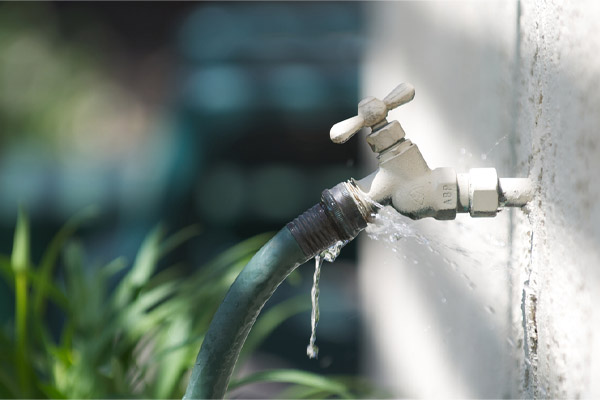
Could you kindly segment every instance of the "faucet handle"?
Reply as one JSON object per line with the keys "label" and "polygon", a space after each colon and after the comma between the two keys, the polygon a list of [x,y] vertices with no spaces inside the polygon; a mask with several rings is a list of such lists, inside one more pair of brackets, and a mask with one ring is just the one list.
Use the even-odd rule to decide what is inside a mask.
{"label": "faucet handle", "polygon": [[396,108],[413,100],[415,95],[415,90],[414,86],[408,83],[401,83],[384,98],[383,102],[385,103],[388,110],[392,110]]}
{"label": "faucet handle", "polygon": [[385,120],[389,111],[412,100],[415,95],[415,90],[413,86],[407,83],[401,83],[389,94],[385,97],[383,101],[373,97],[368,97],[362,100],[358,106],[358,115],[335,124],[330,131],[330,137],[333,142],[340,144],[345,142],[364,127],[372,127]]}
{"label": "faucet handle", "polygon": [[348,140],[357,132],[364,127],[364,120],[361,115],[357,115],[343,121],[337,123],[331,128],[330,133],[330,137],[333,142],[339,144],[345,143]]}

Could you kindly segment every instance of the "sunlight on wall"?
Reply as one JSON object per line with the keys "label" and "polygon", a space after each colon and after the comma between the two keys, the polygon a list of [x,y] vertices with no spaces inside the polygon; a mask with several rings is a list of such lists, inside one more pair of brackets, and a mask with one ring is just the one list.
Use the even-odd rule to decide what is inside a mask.
{"label": "sunlight on wall", "polygon": [[[362,241],[362,287],[368,319],[366,328],[373,341],[367,352],[372,354],[371,363],[384,366],[377,369],[381,383],[392,387],[397,395],[412,397],[452,396],[465,397],[505,397],[509,377],[510,347],[514,344],[509,336],[509,275],[506,270],[508,257],[509,213],[504,211],[494,219],[475,220],[460,214],[456,221],[432,221],[408,222],[426,237],[437,237],[439,255],[430,253],[426,247],[409,241],[398,244],[394,255],[377,243]],[[473,3],[427,3],[378,4],[370,8],[372,46],[365,57],[366,65],[363,81],[363,94],[382,96],[400,81],[409,81],[417,87],[414,101],[391,114],[403,125],[408,137],[419,146],[430,167],[448,166],[465,173],[470,167],[496,167],[502,177],[511,172],[509,140],[502,140],[511,131],[511,122],[505,110],[510,108],[511,60],[506,56],[512,54],[515,32],[516,5],[511,3],[491,3],[485,10]],[[419,264],[405,261],[402,256],[412,253]],[[448,249],[459,248],[466,254]]]}
{"label": "sunlight on wall", "polygon": [[[367,54],[362,94],[382,96],[399,82],[408,80],[417,88],[414,102],[393,113],[433,167],[450,166],[461,172],[469,167],[494,166],[501,176],[530,176],[539,187],[535,198],[524,213],[518,210],[501,212],[495,219],[406,222],[427,238],[437,237],[442,248],[456,242],[463,252],[441,252],[437,256],[423,246],[405,239],[388,246],[362,239],[361,276],[364,309],[368,317],[365,329],[370,340],[365,352],[376,379],[392,388],[399,397],[597,397],[600,350],[600,314],[592,305],[598,303],[600,219],[600,208],[595,200],[600,194],[594,175],[600,168],[598,135],[600,95],[596,89],[600,82],[599,4],[588,2],[567,5],[532,0],[523,2],[449,3],[378,3],[369,8],[372,46]],[[475,287],[470,289],[455,283],[463,273]],[[487,249],[487,259],[473,257],[482,249]],[[494,239],[505,246],[493,246]]]}

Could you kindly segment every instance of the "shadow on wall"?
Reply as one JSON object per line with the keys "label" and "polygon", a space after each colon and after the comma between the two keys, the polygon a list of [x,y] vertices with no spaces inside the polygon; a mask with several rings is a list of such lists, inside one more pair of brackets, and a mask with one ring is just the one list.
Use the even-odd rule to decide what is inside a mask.
{"label": "shadow on wall", "polygon": [[[496,219],[475,221],[461,215],[456,221],[421,221],[409,224],[428,239],[440,238],[433,246],[439,254],[432,254],[427,247],[407,239],[396,244],[400,260],[380,258],[377,275],[386,276],[388,290],[396,289],[394,295],[373,292],[370,307],[397,307],[395,314],[400,321],[395,325],[377,320],[396,332],[402,344],[387,343],[398,350],[380,348],[380,359],[387,363],[382,375],[388,376],[388,382],[403,382],[404,386],[395,384],[399,394],[412,397],[444,395],[483,397],[501,397],[507,395],[509,317],[506,261],[508,257],[508,214],[502,213]],[[506,48],[514,44],[514,12],[507,6],[497,15],[474,4],[400,3],[375,6],[370,15],[372,22],[370,33],[381,40],[368,49],[365,79],[365,95],[386,91],[391,82],[406,79],[415,85],[417,93],[414,102],[395,113],[411,140],[418,144],[431,167],[450,166],[462,172],[471,167],[496,167],[502,177],[512,173],[509,139],[504,139],[511,129],[509,93],[513,78]],[[367,249],[366,269],[372,268],[370,257],[380,251]],[[401,257],[413,253],[418,265]],[[472,257],[483,248],[489,257]],[[374,286],[385,283],[367,277]],[[492,25],[484,23],[493,16]],[[498,26],[510,26],[500,32]],[[497,247],[493,242],[506,244]]]}

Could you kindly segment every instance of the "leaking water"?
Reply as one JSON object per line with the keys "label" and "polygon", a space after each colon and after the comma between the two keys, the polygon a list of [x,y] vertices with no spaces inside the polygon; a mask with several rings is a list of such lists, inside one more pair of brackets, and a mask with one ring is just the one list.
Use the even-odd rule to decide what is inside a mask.
{"label": "leaking water", "polygon": [[[430,278],[434,278],[440,265],[448,267],[458,278],[462,280],[469,290],[474,290],[478,287],[471,278],[471,274],[480,275],[483,265],[486,270],[495,269],[505,269],[504,258],[498,258],[498,250],[507,248],[507,244],[501,230],[477,229],[480,223],[490,224],[490,220],[484,221],[473,220],[466,215],[452,221],[435,222],[423,220],[415,221],[403,216],[390,206],[383,206],[367,198],[362,198],[376,209],[366,229],[367,235],[372,239],[382,242],[402,259],[414,265],[418,265]],[[439,301],[443,304],[448,303],[447,295],[439,294]],[[490,307],[483,307],[488,314],[495,314],[495,310]],[[427,253],[422,252],[423,247],[427,249]],[[464,217],[464,221],[459,220]],[[477,242],[477,246],[472,245]]]}
{"label": "leaking water", "polygon": [[[372,239],[382,242],[401,258],[414,265],[419,265],[430,278],[435,278],[438,265],[446,266],[461,280],[469,290],[474,290],[478,287],[470,275],[480,270],[483,266],[494,269],[505,268],[497,256],[498,249],[508,246],[505,241],[491,233],[479,231],[472,225],[458,221],[444,221],[444,229],[437,229],[425,230],[426,226],[419,221],[413,221],[397,213],[392,207],[387,206],[381,208],[368,225],[366,231],[367,235]],[[439,296],[439,300],[443,305],[448,301],[447,296]],[[465,244],[477,240],[481,245],[477,247]],[[427,249],[429,256],[422,252],[423,246]]]}
{"label": "leaking water", "polygon": [[[468,149],[463,147],[464,148],[460,148],[457,160],[457,163],[459,167],[466,169],[474,167],[478,167],[482,166],[478,164],[481,162],[474,156],[473,152]],[[502,143],[509,138],[508,134],[497,139],[497,141],[485,152],[480,153],[480,160],[484,161],[488,160],[490,156],[499,146]]]}
{"label": "leaking water", "polygon": [[311,292],[312,309],[311,316],[311,334],[309,344],[307,347],[307,354],[310,359],[317,358],[319,349],[315,344],[316,340],[316,330],[319,320],[320,313],[319,312],[319,284],[321,268],[323,261],[331,262],[335,261],[341,250],[349,241],[337,241],[334,245],[315,256],[315,270],[313,278],[313,284]]}
{"label": "leaking water", "polygon": [[494,144],[486,153],[482,153],[481,155],[481,159],[485,161],[495,148],[503,141],[508,138],[508,134],[507,134],[498,139]]}

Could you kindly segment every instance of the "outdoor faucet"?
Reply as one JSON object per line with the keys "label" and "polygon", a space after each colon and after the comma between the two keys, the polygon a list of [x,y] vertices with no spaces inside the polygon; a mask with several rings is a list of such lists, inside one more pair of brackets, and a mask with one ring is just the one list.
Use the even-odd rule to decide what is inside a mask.
{"label": "outdoor faucet", "polygon": [[494,217],[501,207],[522,207],[530,201],[533,195],[532,182],[527,178],[499,178],[495,168],[473,168],[467,173],[456,173],[453,168],[438,168],[431,170],[428,166],[417,146],[405,137],[405,132],[398,121],[387,122],[387,112],[412,100],[415,95],[414,86],[402,82],[383,101],[373,97],[368,97],[359,102],[357,115],[334,125],[329,134],[334,143],[344,143],[360,130],[367,127],[371,130],[366,139],[373,152],[378,153],[379,166],[377,170],[365,178],[354,182],[355,186],[369,198],[383,205],[391,205],[400,213],[413,219],[432,217],[439,220],[450,220],[455,218],[457,212],[464,213],[469,212],[472,217]]}
{"label": "outdoor faucet", "polygon": [[383,101],[370,97],[365,99],[358,105],[358,115],[335,125],[331,130],[331,139],[337,143],[343,143],[365,126],[372,128],[367,140],[374,152],[378,153],[379,167],[374,173],[359,181],[343,182],[322,192],[320,201],[289,223],[255,254],[232,285],[215,315],[206,334],[192,371],[184,399],[224,398],[237,359],[250,330],[264,305],[276,289],[295,268],[341,241],[346,242],[355,238],[367,225],[377,207],[373,201],[383,205],[391,204],[397,211],[414,219],[430,217],[442,220],[454,219],[457,212],[469,212],[474,218],[495,216],[499,207],[521,207],[531,200],[533,191],[529,179],[515,178],[499,179],[494,168],[471,169],[467,174],[458,174],[451,168],[430,169],[416,145],[407,139],[398,121],[386,121],[388,111],[413,99],[415,93],[412,85],[400,84]]}

